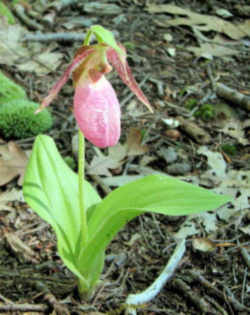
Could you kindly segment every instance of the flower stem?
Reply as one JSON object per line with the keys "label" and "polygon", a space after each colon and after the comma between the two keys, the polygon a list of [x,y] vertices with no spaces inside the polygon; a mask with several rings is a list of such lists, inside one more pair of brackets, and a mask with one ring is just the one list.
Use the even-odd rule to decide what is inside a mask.
{"label": "flower stem", "polygon": [[79,204],[81,216],[82,227],[81,232],[83,236],[83,244],[81,245],[85,246],[87,244],[88,238],[87,214],[86,211],[84,196],[84,181],[85,173],[84,169],[85,165],[85,139],[83,134],[79,129],[78,136],[78,179],[79,199]]}

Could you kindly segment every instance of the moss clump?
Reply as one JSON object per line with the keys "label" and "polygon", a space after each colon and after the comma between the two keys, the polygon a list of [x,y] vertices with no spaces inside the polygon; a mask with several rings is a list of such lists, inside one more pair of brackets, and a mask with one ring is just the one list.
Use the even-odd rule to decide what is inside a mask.
{"label": "moss clump", "polygon": [[212,104],[204,104],[195,112],[194,116],[203,119],[204,121],[208,121],[215,118],[216,114],[214,107]]}
{"label": "moss clump", "polygon": [[192,110],[196,105],[197,107],[198,102],[197,99],[193,98],[189,98],[185,103],[185,107],[190,110]]}
{"label": "moss clump", "polygon": [[7,102],[4,104],[0,104],[0,132],[5,139],[14,138],[21,139],[37,135],[51,128],[52,124],[52,117],[49,111],[46,109],[36,115],[34,113],[39,105],[26,99],[14,99],[14,100]]}
{"label": "moss clump", "polygon": [[6,5],[3,4],[5,3],[0,2],[0,16],[5,16],[7,18],[7,22],[10,24],[15,24],[15,19],[11,12]]}
{"label": "moss clump", "polygon": [[229,155],[234,156],[237,154],[237,147],[236,145],[228,144],[223,144],[221,147],[222,151]]}
{"label": "moss clump", "polygon": [[26,93],[24,89],[20,86],[15,83],[7,77],[0,71],[0,104],[4,103],[10,100],[17,99],[26,98]]}

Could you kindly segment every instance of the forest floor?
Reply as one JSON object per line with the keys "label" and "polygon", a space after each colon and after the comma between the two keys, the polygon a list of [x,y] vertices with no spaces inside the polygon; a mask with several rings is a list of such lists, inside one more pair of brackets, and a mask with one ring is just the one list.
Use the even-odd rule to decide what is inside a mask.
{"label": "forest floor", "polygon": [[[189,1],[177,0],[172,2],[159,0],[79,1],[37,1],[20,1],[19,8],[11,8],[17,22],[12,28],[18,30],[21,26],[25,33],[18,44],[31,54],[18,59],[13,58],[1,66],[4,73],[24,87],[31,101],[41,102],[66,68],[82,42],[76,38],[66,38],[65,33],[73,33],[80,36],[93,24],[99,24],[114,32],[116,39],[126,47],[130,66],[137,81],[152,105],[155,113],[149,113],[122,82],[113,70],[108,77],[117,92],[122,111],[122,134],[119,148],[101,151],[87,143],[86,156],[88,164],[87,177],[103,196],[110,190],[133,179],[157,172],[164,173],[218,192],[232,195],[233,202],[215,211],[189,217],[173,217],[145,214],[133,220],[117,235],[108,248],[104,271],[99,285],[90,301],[80,301],[77,295],[75,278],[63,264],[57,252],[55,235],[51,227],[36,215],[25,202],[16,200],[0,206],[0,314],[124,314],[123,304],[129,294],[139,292],[147,288],[162,270],[173,252],[178,238],[186,238],[186,252],[177,270],[158,295],[149,303],[137,309],[137,314],[238,314],[245,315],[250,313],[250,289],[248,269],[250,265],[250,215],[249,211],[250,189],[250,22],[250,8],[248,0],[234,1]],[[76,160],[74,145],[77,129],[72,112],[74,89],[69,81],[50,106],[54,119],[53,127],[48,133],[55,141],[62,155]],[[15,141],[24,152],[31,150],[34,138],[24,139],[2,139]],[[15,179],[1,187],[2,192],[21,189]],[[63,34],[60,40],[50,40],[46,33]],[[46,35],[43,41],[38,33]],[[29,34],[36,34],[34,39]]]}

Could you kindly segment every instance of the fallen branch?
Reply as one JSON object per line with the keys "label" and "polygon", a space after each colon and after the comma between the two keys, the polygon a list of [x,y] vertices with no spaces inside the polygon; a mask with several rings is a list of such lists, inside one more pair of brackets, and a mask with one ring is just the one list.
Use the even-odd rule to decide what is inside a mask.
{"label": "fallen branch", "polygon": [[198,272],[193,270],[189,270],[188,273],[192,278],[194,280],[199,282],[200,284],[204,286],[206,290],[211,292],[212,294],[221,299],[227,303],[227,301],[230,302],[236,311],[249,311],[250,309],[235,299],[228,288],[226,288],[228,295],[226,296],[224,292],[216,288],[213,283],[211,283],[207,280]]}
{"label": "fallen branch", "polygon": [[44,312],[48,310],[48,306],[44,304],[6,304],[4,305],[0,305],[0,311],[3,312],[14,312],[18,311],[23,312]]}
{"label": "fallen branch", "polygon": [[18,17],[19,17],[22,22],[26,24],[29,28],[37,30],[43,30],[43,26],[39,24],[32,19],[26,15],[24,7],[21,5],[18,4],[14,6],[15,12]]}
{"label": "fallen branch", "polygon": [[233,103],[237,104],[247,111],[250,111],[250,97],[243,94],[237,91],[232,89],[221,83],[217,83],[216,86],[216,93],[221,97]]}
{"label": "fallen branch", "polygon": [[173,287],[178,290],[192,302],[199,310],[202,314],[207,314],[209,311],[209,305],[206,300],[199,295],[193,290],[191,288],[187,283],[180,279],[175,279],[173,282]]}
{"label": "fallen branch", "polygon": [[83,41],[85,38],[85,34],[84,34],[73,32],[64,33],[66,32],[61,32],[59,33],[29,33],[25,34],[23,39],[21,40],[24,41],[31,41],[29,42],[35,41],[44,42],[61,41],[66,42]]}
{"label": "fallen branch", "polygon": [[181,129],[193,138],[197,143],[202,144],[207,144],[211,142],[211,138],[209,134],[204,130],[198,126],[198,125],[193,122],[186,119],[184,119],[181,117],[177,117],[177,119],[180,123],[180,129]]}

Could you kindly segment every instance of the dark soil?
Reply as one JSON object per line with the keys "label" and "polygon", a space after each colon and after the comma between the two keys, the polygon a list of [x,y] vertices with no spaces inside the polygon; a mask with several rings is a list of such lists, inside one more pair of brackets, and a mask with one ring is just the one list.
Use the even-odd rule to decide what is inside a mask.
{"label": "dark soil", "polygon": [[[197,99],[197,106],[207,103],[215,105],[226,101],[219,98],[213,89],[213,85],[218,75],[220,82],[238,91],[250,95],[249,46],[244,51],[240,47],[237,56],[215,57],[211,60],[196,57],[186,49],[191,46],[197,46],[197,37],[188,26],[181,26],[166,28],[158,26],[156,21],[165,15],[149,13],[146,9],[146,2],[167,5],[168,1],[121,0],[108,2],[116,5],[120,10],[119,14],[90,13],[82,11],[81,0],[56,11],[52,7],[41,14],[56,12],[56,16],[50,26],[45,27],[44,32],[68,32],[61,24],[73,17],[85,17],[85,23],[99,24],[116,32],[116,38],[126,46],[128,51],[128,60],[135,77],[154,108],[155,113],[135,116],[127,109],[133,98],[127,99],[130,93],[113,71],[109,78],[117,92],[122,105],[122,134],[121,143],[125,141],[130,126],[147,131],[146,141],[154,161],[149,165],[154,169],[168,173],[166,161],[156,153],[163,147],[174,147],[182,152],[180,163],[186,161],[190,167],[188,174],[199,176],[206,168],[206,159],[197,153],[199,146],[204,144],[185,130],[178,128],[171,133],[161,119],[181,117],[196,124],[211,138],[206,145],[212,150],[221,152],[221,144],[235,145],[237,149],[234,155],[223,153],[230,169],[249,170],[249,145],[241,145],[238,140],[218,131],[218,121],[208,120],[192,116],[184,103],[191,98]],[[185,218],[170,218],[159,215],[144,215],[130,222],[117,236],[108,248],[105,269],[102,276],[101,283],[90,302],[80,301],[77,295],[75,278],[63,265],[57,252],[55,235],[50,227],[45,223],[23,203],[16,203],[16,212],[0,212],[0,312],[15,314],[95,314],[99,312],[107,314],[123,314],[123,304],[129,294],[141,291],[151,284],[166,264],[176,244],[172,234],[180,228]],[[220,246],[209,252],[196,251],[192,246],[192,236],[187,242],[187,250],[179,267],[172,278],[156,298],[136,311],[140,314],[250,314],[249,283],[249,256],[244,258],[243,249],[249,252],[249,235],[243,233],[233,219],[229,222],[219,222],[217,231],[208,234],[202,225],[197,236],[207,238]],[[49,89],[62,74],[81,42],[74,42],[58,42],[56,49],[64,54],[63,64],[57,71],[40,77],[35,74],[18,72],[14,66],[3,66],[4,71],[24,87],[32,100],[40,102]],[[63,156],[73,156],[71,141],[77,129],[72,113],[73,88],[70,81],[63,89],[51,106],[55,119],[54,127],[48,134],[54,138]],[[215,15],[217,8],[223,8],[234,14],[229,20],[236,24],[248,18],[238,14],[235,5],[249,5],[248,1],[211,1],[174,1],[170,3],[182,7],[186,7],[197,13]],[[129,164],[140,164],[141,156],[133,157],[123,165],[124,169]],[[93,146],[88,143],[86,156],[89,163],[94,154]],[[249,113],[243,109],[238,109],[242,121],[249,119]],[[30,149],[34,140],[19,142],[23,149]],[[87,27],[76,26],[69,31],[84,33]],[[250,216],[247,211],[241,222],[249,225]],[[166,33],[171,34],[173,39],[170,43],[163,39]],[[176,47],[176,54],[171,56],[167,49]],[[204,33],[212,38],[215,31]],[[8,234],[14,235],[16,239],[9,240]],[[118,170],[115,175],[121,175],[123,170]],[[195,86],[194,92],[190,92],[190,86]],[[31,254],[23,245],[33,250]],[[15,181],[8,185],[16,185]],[[108,1],[98,1],[107,4]],[[102,189],[97,187],[103,195]]]}

